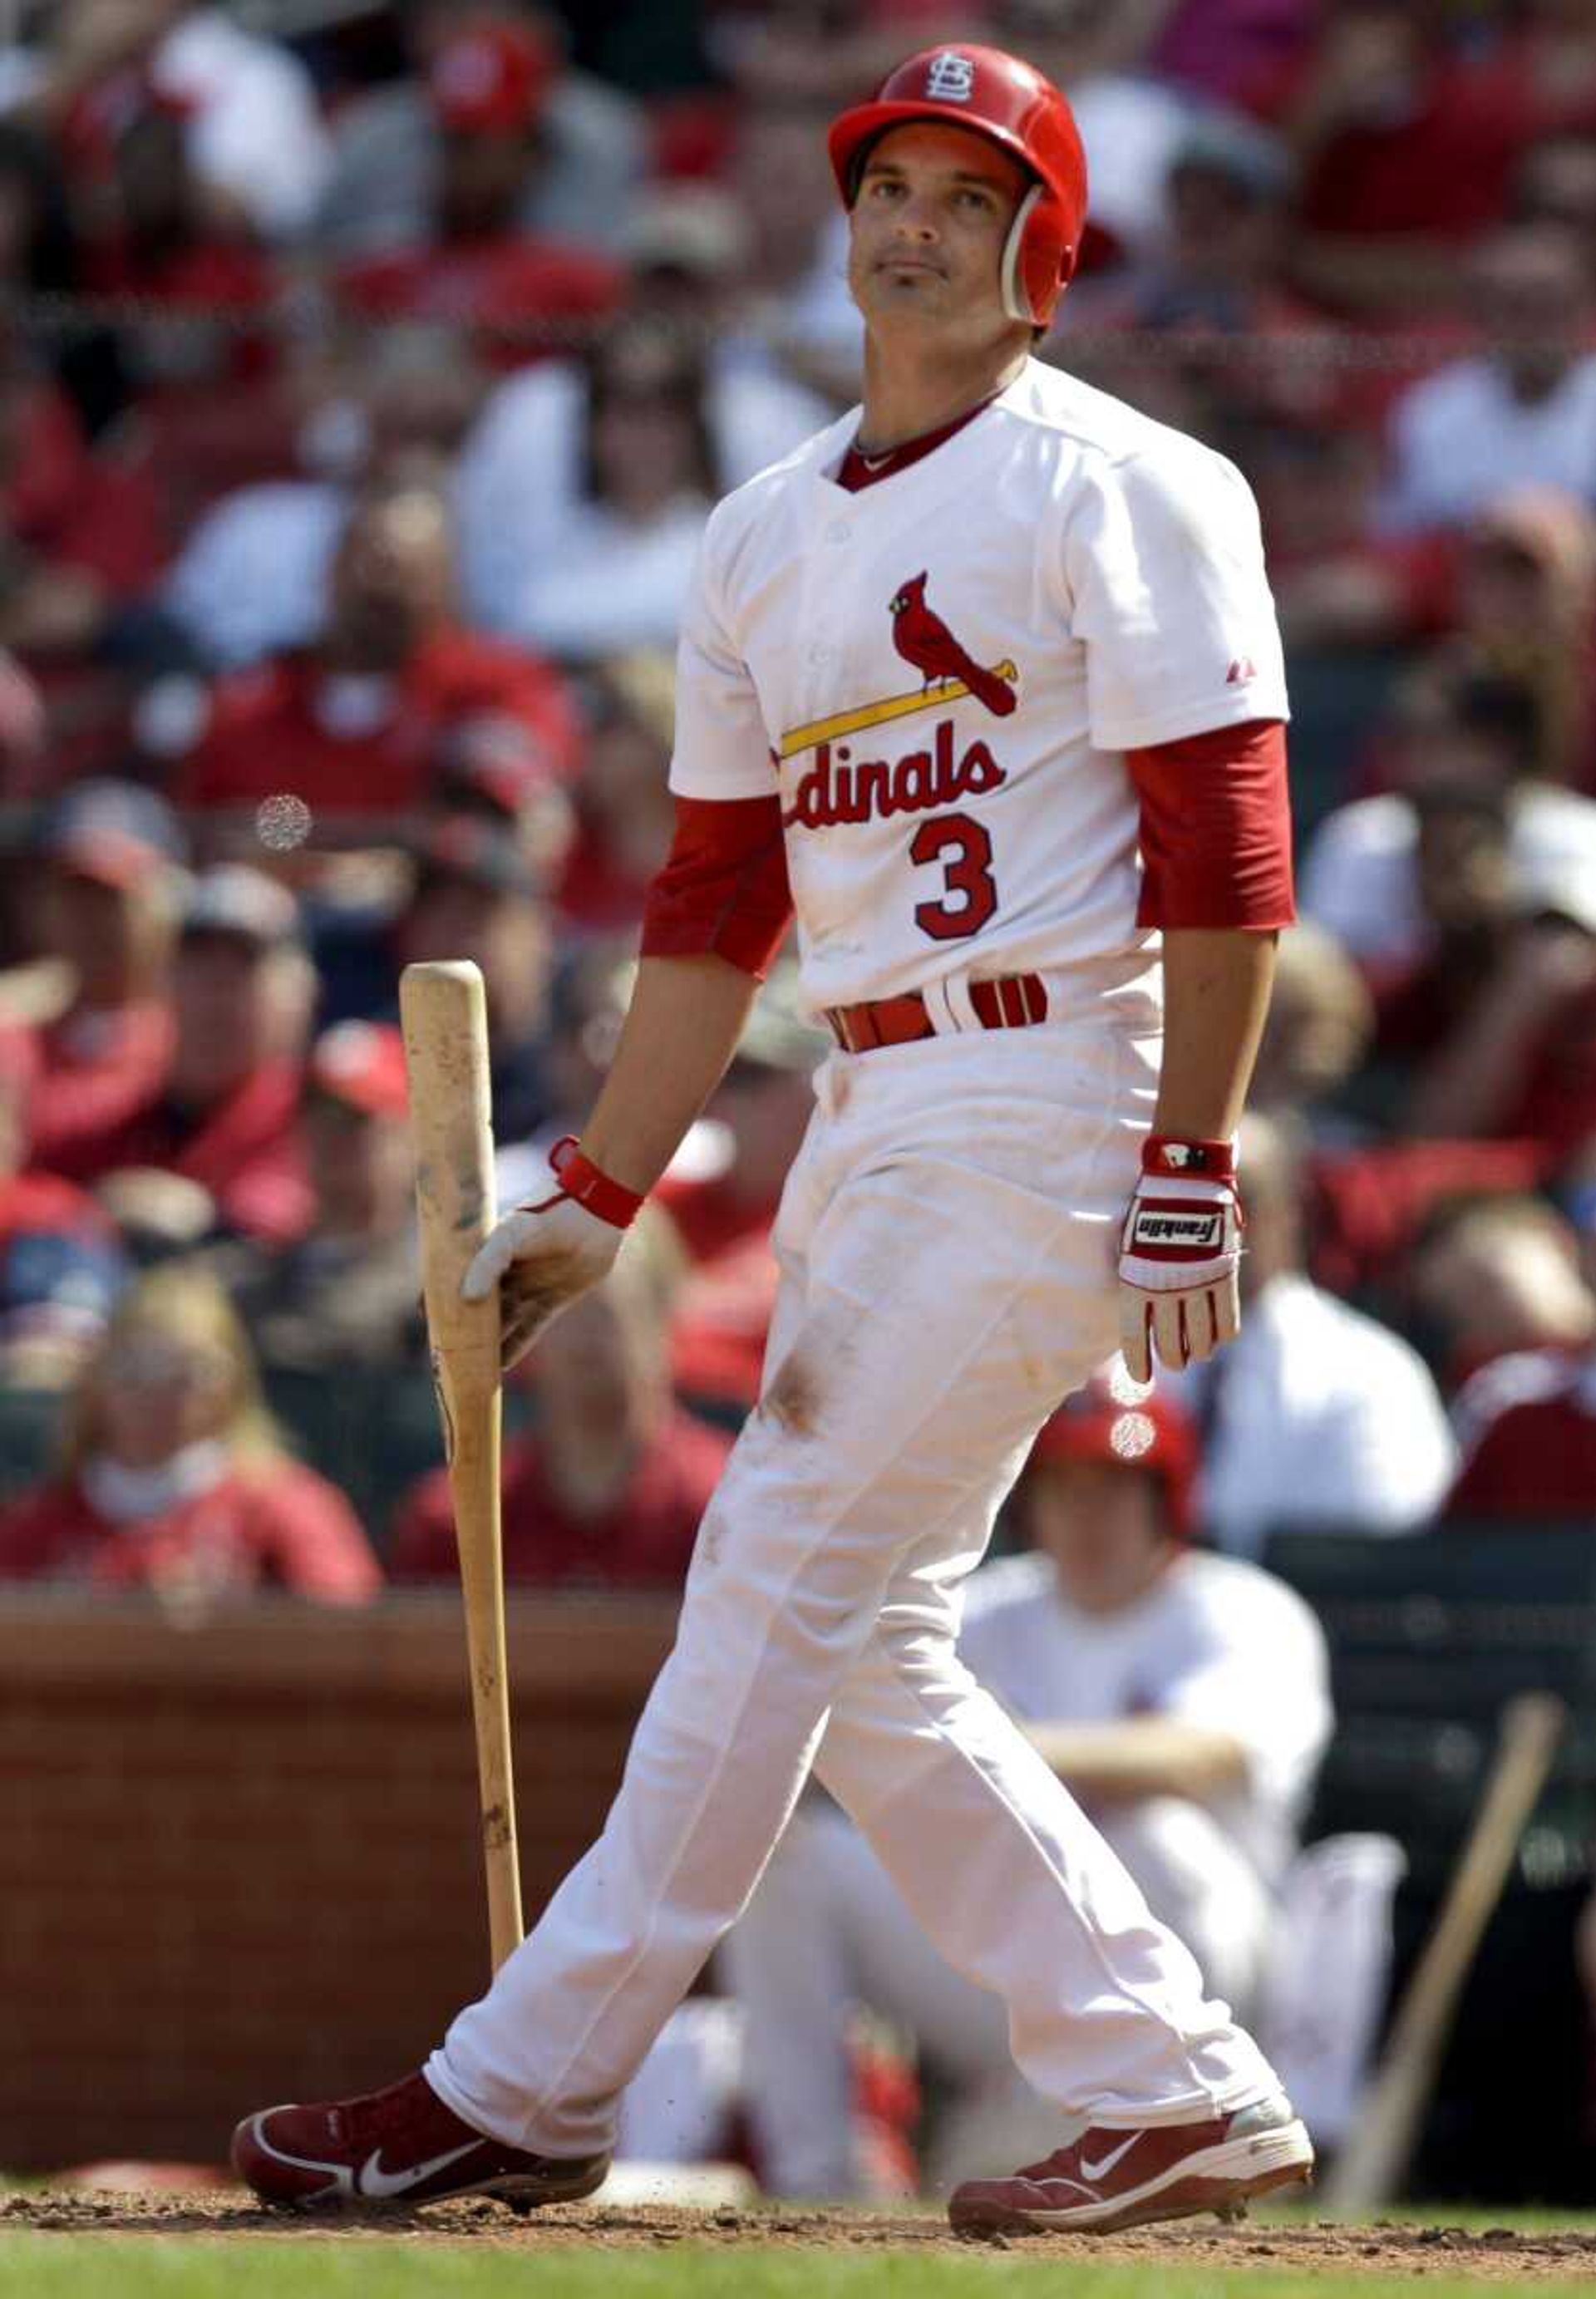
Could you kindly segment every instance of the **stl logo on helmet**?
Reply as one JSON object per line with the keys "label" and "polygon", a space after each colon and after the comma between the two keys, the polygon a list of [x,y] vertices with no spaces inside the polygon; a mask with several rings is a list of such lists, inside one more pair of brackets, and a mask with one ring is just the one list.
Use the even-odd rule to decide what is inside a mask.
{"label": "stl logo on helmet", "polygon": [[962,103],[970,101],[975,90],[975,66],[971,58],[952,50],[943,50],[935,55],[927,65],[925,92],[927,97],[940,101]]}

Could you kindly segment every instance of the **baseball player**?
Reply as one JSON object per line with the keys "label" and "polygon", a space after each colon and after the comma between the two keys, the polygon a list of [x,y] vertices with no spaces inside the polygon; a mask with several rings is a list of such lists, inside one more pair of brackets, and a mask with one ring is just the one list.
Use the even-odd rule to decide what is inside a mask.
{"label": "baseball player", "polygon": [[1237,1224],[1231,1148],[1268,994],[1275,931],[1291,917],[1281,657],[1250,491],[1222,459],[1033,358],[1076,258],[1086,203],[1083,153],[1066,100],[1027,63],[960,44],[915,55],[829,132],[868,345],[863,406],[732,494],[713,514],[683,620],[673,784],[678,831],[644,912],[640,972],[612,1067],[580,1140],[556,1148],[546,1196],[497,1225],[466,1281],[500,1293],[507,1362],[612,1263],[627,1225],[730,1058],[757,984],[796,909],[803,994],[836,1036],[773,1233],[782,1275],[762,1390],[700,1530],[674,1650],[650,1697],[603,1836],[420,2073],[363,2098],[257,2112],[238,2129],[234,2162],[263,2197],[299,2203],[493,2192],[533,2203],[588,2195],[604,2178],[619,2092],[755,1885],[810,1770],[857,1822],[948,1963],[1004,2001],[1017,2065],[1082,2136],[1012,2178],[958,2189],[950,2209],[960,2228],[1107,2228],[1217,2208],[1308,2176],[1312,2148],[1272,2071],[1037,1752],[955,1657],[960,1590],[1038,1426],[1121,1342],[1132,1374],[1205,1357],[1236,1330]]}

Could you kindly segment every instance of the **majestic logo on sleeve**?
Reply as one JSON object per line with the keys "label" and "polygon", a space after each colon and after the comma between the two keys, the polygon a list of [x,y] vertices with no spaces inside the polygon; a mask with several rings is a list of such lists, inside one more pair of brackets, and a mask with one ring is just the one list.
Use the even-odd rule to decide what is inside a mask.
{"label": "majestic logo on sleeve", "polygon": [[923,686],[834,713],[785,732],[774,759],[777,764],[813,751],[815,763],[802,775],[784,819],[810,829],[938,809],[1002,786],[1008,776],[982,739],[957,748],[952,718],[938,719],[930,745],[896,759],[859,758],[848,739],[880,726],[972,697],[994,716],[1006,717],[1015,710],[1018,670],[1011,660],[984,667],[967,652],[926,600],[927,575],[924,571],[903,584],[890,602],[894,648],[924,677]]}

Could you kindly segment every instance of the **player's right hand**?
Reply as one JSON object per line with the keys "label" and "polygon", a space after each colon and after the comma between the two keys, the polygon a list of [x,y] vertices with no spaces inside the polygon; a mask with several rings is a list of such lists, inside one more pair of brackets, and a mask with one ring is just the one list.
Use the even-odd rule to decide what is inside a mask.
{"label": "player's right hand", "polygon": [[[638,1200],[594,1173],[570,1138],[555,1145],[550,1158],[554,1191],[546,1198],[511,1212],[496,1224],[469,1266],[461,1283],[462,1298],[474,1301],[488,1299],[497,1290],[501,1314],[501,1369],[507,1372],[529,1349],[557,1313],[609,1274]],[[591,1174],[607,1214],[594,1211],[575,1193]]]}

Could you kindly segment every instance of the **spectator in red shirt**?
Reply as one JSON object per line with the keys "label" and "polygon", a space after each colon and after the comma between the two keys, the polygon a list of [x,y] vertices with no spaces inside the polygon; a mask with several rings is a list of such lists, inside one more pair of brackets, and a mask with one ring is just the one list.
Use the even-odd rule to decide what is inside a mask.
{"label": "spectator in red shirt", "polygon": [[175,818],[157,795],[136,785],[106,780],[83,782],[70,788],[46,815],[36,842],[43,867],[35,886],[37,951],[68,968],[71,984],[64,1009],[39,1033],[40,1075],[31,1099],[32,1153],[41,1166],[75,1173],[81,1146],[114,1130],[158,1092],[171,1059],[173,1031],[170,982],[171,951],[180,904],[181,832]]}
{"label": "spectator in red shirt", "polygon": [[1522,871],[1506,927],[1472,970],[1448,982],[1451,1027],[1435,1042],[1415,1081],[1404,1112],[1405,1130],[1421,1136],[1523,1139],[1538,1145],[1542,1175],[1550,1174],[1596,1126],[1596,837],[1583,846],[1535,857]]}
{"label": "spectator in red shirt", "polygon": [[[512,1379],[528,1385],[537,1410],[535,1432],[507,1447],[503,1474],[505,1578],[520,1585],[676,1590],[685,1576],[701,1517],[722,1468],[730,1440],[682,1412],[673,1402],[669,1374],[669,1326],[681,1266],[680,1248],[662,1211],[648,1208],[634,1226],[609,1279],[569,1312],[558,1339],[539,1346]],[[402,1512],[395,1535],[392,1570],[397,1579],[453,1578],[458,1569],[446,1476],[440,1471],[422,1481]]]}
{"label": "spectator in red shirt", "polygon": [[1458,1415],[1465,1446],[1462,1466],[1443,1513],[1443,1520],[1596,1521],[1596,1349],[1582,1351],[1548,1349],[1503,1358],[1480,1373],[1459,1399]]}
{"label": "spectator in red shirt", "polygon": [[416,317],[446,319],[473,328],[486,355],[511,367],[543,351],[567,348],[572,333],[603,320],[620,301],[624,275],[618,263],[594,247],[549,241],[526,233],[519,219],[539,161],[536,129],[554,62],[545,45],[511,20],[484,15],[462,22],[432,51],[428,62],[428,87],[440,139],[440,162],[430,228],[424,244],[353,261],[340,275],[341,294],[353,309],[370,318]]}
{"label": "spectator in red shirt", "polygon": [[0,640],[40,672],[89,659],[106,643],[121,610],[144,594],[159,569],[163,550],[156,499],[147,469],[131,443],[117,439],[89,451],[70,403],[57,390],[13,358],[0,385]]}
{"label": "spectator in red shirt", "polygon": [[13,81],[33,116],[52,128],[84,197],[92,197],[108,172],[116,133],[151,86],[186,108],[191,154],[213,203],[274,239],[289,239],[306,228],[324,185],[328,156],[312,79],[304,66],[276,39],[245,31],[231,10],[194,0],[64,0],[37,15],[38,48],[11,51]]}
{"label": "spectator in red shirt", "polygon": [[76,1366],[85,1348],[97,1337],[127,1273],[125,1259],[112,1219],[87,1194],[33,1164],[29,1152],[29,1103],[38,1086],[38,1050],[33,1038],[23,1030],[0,1025],[0,1386],[54,1389]]}
{"label": "spectator in red shirt", "polygon": [[1549,50],[1559,43],[1549,22],[1530,26],[1520,37],[1465,53],[1448,45],[1442,11],[1404,0],[1343,0],[1322,12],[1320,35],[1306,56],[1251,91],[1255,105],[1278,120],[1302,167],[1298,274],[1313,294],[1348,311],[1410,316],[1450,299],[1456,285],[1456,252],[1507,212],[1515,169],[1539,136],[1587,127],[1596,112],[1588,29],[1579,66]]}
{"label": "spectator in red shirt", "polygon": [[270,1240],[298,1235],[310,1222],[312,1208],[297,1125],[303,1054],[315,990],[315,977],[300,939],[296,905],[284,887],[241,865],[212,869],[196,882],[186,909],[173,971],[174,1038],[170,1060],[155,1093],[121,1122],[78,1141],[68,1167],[74,1177],[105,1185],[131,1168],[153,1167],[179,1176],[208,1192],[220,1227]]}
{"label": "spectator in red shirt", "polygon": [[379,480],[353,511],[332,562],[327,627],[313,645],[220,679],[206,697],[200,730],[174,768],[173,792],[179,804],[199,815],[227,809],[254,811],[264,801],[289,794],[310,809],[319,837],[390,844],[429,797],[443,753],[465,723],[495,719],[521,733],[555,776],[569,771],[577,726],[568,688],[545,664],[524,651],[477,636],[454,621],[452,536],[447,505],[436,488],[409,475]]}
{"label": "spectator in red shirt", "polygon": [[186,137],[190,105],[151,89],[133,112],[116,139],[112,206],[103,227],[86,251],[85,286],[90,293],[153,307],[153,324],[143,328],[132,312],[117,322],[123,352],[141,391],[246,383],[261,378],[271,365],[271,338],[245,323],[268,310],[281,284],[273,261],[234,221],[230,229],[219,223],[215,205],[191,162]]}
{"label": "spectator in red shirt", "polygon": [[246,1338],[226,1297],[209,1274],[175,1265],[146,1274],[126,1292],[69,1406],[60,1471],[49,1482],[0,1513],[0,1577],[72,1580],[102,1592],[145,1589],[176,1609],[199,1612],[218,1600],[270,1587],[333,1602],[363,1602],[377,1592],[381,1573],[351,1509],[333,1486],[288,1458],[262,1404]]}

